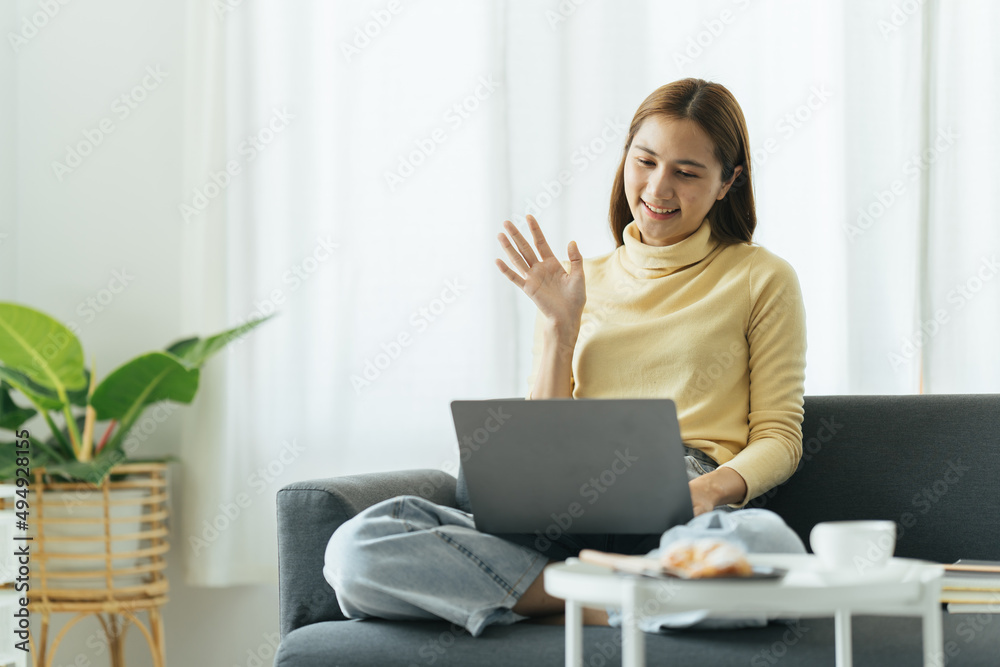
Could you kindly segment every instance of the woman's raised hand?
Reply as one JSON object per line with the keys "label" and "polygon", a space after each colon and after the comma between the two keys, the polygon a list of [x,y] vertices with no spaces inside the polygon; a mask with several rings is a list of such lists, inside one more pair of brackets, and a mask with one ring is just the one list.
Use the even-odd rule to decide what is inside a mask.
{"label": "woman's raised hand", "polygon": [[509,220],[503,222],[505,229],[514,241],[513,246],[504,233],[498,234],[498,239],[517,271],[510,268],[500,258],[496,260],[497,266],[506,277],[523,291],[552,323],[560,326],[579,327],[586,298],[583,259],[574,240],[568,244],[568,257],[570,261],[570,272],[566,271],[560,261],[555,257],[534,217],[527,214],[527,222],[538,251],[538,257],[527,241]]}

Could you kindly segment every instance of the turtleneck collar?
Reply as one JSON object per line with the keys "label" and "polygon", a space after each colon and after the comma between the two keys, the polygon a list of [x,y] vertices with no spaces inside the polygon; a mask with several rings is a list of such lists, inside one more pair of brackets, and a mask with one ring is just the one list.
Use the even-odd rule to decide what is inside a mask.
{"label": "turtleneck collar", "polygon": [[643,243],[640,239],[640,233],[634,219],[623,230],[624,245],[619,248],[619,256],[624,268],[637,278],[655,278],[665,276],[685,267],[699,262],[710,254],[719,245],[719,241],[712,236],[710,224],[706,218],[695,232],[681,241],[668,246],[654,246]]}

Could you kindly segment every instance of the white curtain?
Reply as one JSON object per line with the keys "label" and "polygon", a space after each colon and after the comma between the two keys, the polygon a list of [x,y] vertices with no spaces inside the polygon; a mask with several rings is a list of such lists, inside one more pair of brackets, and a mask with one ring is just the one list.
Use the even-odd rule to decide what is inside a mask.
{"label": "white curtain", "polygon": [[[496,239],[505,218],[524,228],[524,213],[533,212],[558,255],[573,238],[587,257],[614,249],[607,222],[610,187],[630,118],[644,97],[663,84],[689,75],[723,83],[737,96],[749,123],[759,223],[756,240],[793,263],[802,283],[808,318],[807,394],[991,392],[1000,388],[1000,362],[993,340],[1000,321],[1000,280],[985,277],[1000,236],[988,197],[989,155],[997,149],[998,55],[987,34],[999,11],[987,1],[961,3],[737,1],[716,2],[502,1],[251,2],[190,0],[191,59],[187,71],[187,169],[178,217],[185,230],[184,324],[191,332],[210,333],[271,311],[280,313],[207,366],[197,404],[185,412],[183,533],[189,584],[215,586],[276,581],[275,492],[292,481],[382,470],[430,467],[454,471],[458,460],[448,402],[457,398],[523,397],[530,363],[534,305],[498,272],[493,259],[505,257]],[[951,291],[978,276],[980,287],[960,307]],[[946,319],[930,334],[936,310]]]}

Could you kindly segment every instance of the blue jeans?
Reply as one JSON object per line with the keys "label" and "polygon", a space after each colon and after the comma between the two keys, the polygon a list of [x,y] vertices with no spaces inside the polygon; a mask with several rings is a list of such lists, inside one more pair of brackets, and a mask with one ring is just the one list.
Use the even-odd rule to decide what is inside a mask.
{"label": "blue jeans", "polygon": [[[325,554],[324,577],[335,591],[339,605],[347,618],[420,619],[446,619],[477,637],[491,624],[510,624],[530,618],[511,610],[548,563],[576,556],[583,547],[622,554],[654,554],[673,539],[705,533],[709,522],[719,525],[718,515],[739,515],[751,520],[727,523],[730,533],[738,538],[746,532],[748,551],[806,552],[800,540],[775,513],[761,509],[733,510],[724,504],[662,534],[563,534],[552,541],[535,534],[487,535],[476,530],[471,512],[439,505],[417,495],[403,495],[374,504],[342,524],[331,536]],[[662,627],[730,627],[761,623],[754,619],[713,621],[705,614],[648,619],[641,629],[656,632]],[[717,464],[700,450],[685,447],[688,480],[715,469]],[[620,611],[608,607],[610,625],[620,625]],[[459,506],[465,506],[461,487],[458,494]]]}

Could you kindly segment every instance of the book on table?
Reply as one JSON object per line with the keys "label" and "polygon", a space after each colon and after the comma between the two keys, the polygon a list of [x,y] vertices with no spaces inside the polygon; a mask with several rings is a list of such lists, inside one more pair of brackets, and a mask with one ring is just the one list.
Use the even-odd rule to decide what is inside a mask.
{"label": "book on table", "polygon": [[945,565],[942,579],[941,602],[947,604],[948,613],[1000,613],[1000,561],[961,559],[952,564]]}
{"label": "book on table", "polygon": [[975,614],[986,613],[991,614],[1000,613],[1000,605],[992,604],[956,603],[947,603],[947,611],[954,614],[965,613]]}
{"label": "book on table", "polygon": [[1000,580],[1000,561],[960,559],[952,564],[948,564],[944,566],[946,573],[951,574],[956,574],[967,573],[974,575],[986,576],[993,575]]}
{"label": "book on table", "polygon": [[943,589],[941,593],[941,601],[945,603],[971,603],[997,606],[1000,610],[1000,590],[956,589]]}

